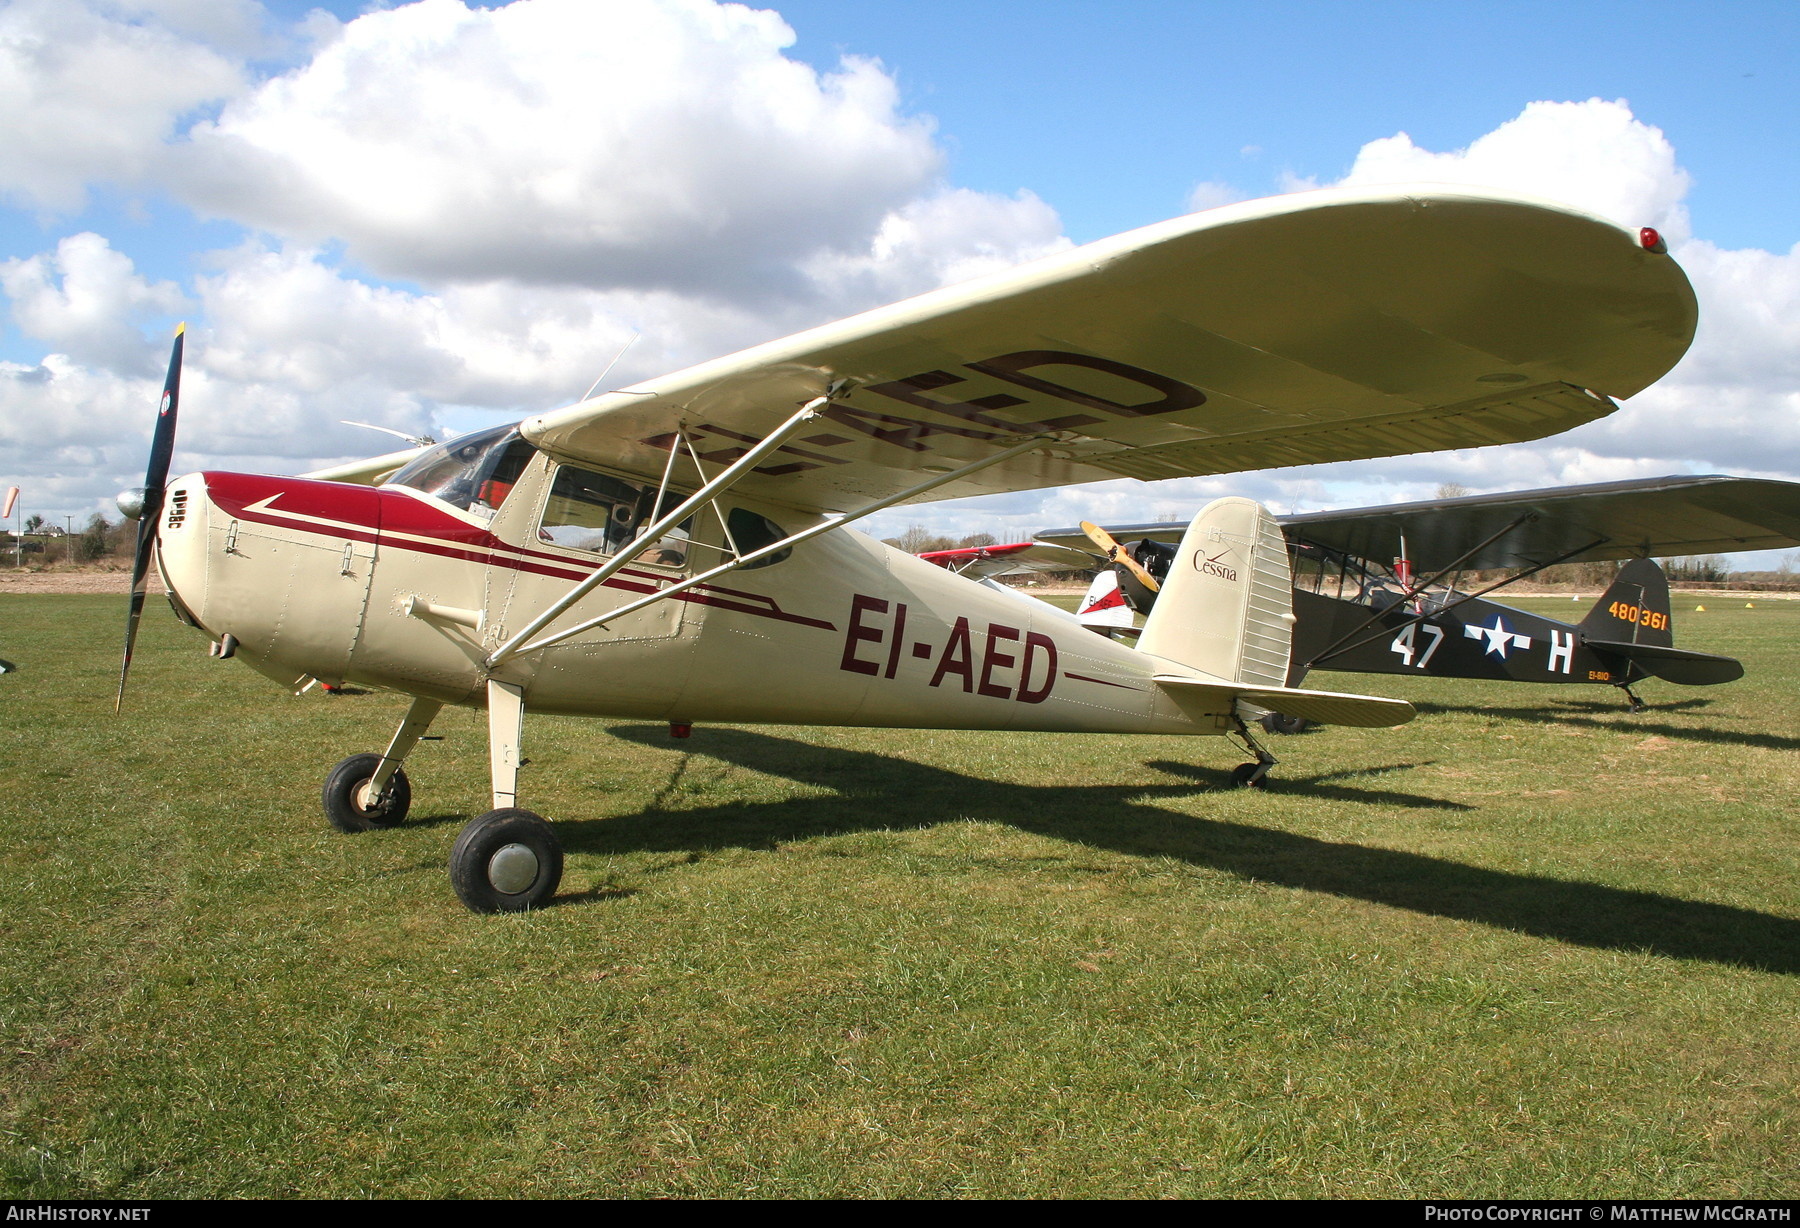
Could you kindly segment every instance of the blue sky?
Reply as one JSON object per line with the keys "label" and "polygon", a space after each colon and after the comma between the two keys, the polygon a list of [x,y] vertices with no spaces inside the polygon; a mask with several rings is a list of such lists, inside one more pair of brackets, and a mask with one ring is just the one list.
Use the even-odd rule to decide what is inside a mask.
{"label": "blue sky", "polygon": [[[134,404],[177,316],[195,320],[195,418],[177,462],[294,469],[380,447],[379,437],[336,425],[341,416],[415,429],[492,423],[571,400],[632,330],[644,330],[619,374],[638,379],[989,267],[1219,203],[1423,164],[1663,224],[1702,297],[1703,335],[1688,363],[1604,428],[1513,450],[1256,475],[1228,485],[1286,510],[1428,496],[1442,479],[1485,490],[1719,469],[1800,480],[1800,381],[1791,308],[1800,307],[1799,136],[1800,4],[912,2],[896,6],[804,0],[778,7],[791,32],[696,0],[538,0],[472,16],[453,0],[365,15],[364,6],[168,0],[16,0],[0,9],[0,96],[20,118],[0,140],[0,314],[0,483],[21,482],[36,510],[76,516],[101,507],[142,456]],[[887,520],[1020,535],[1085,510],[1120,519],[1184,512],[1227,484],[1196,481],[916,509]],[[487,217],[467,202],[559,170],[560,145],[530,119],[538,95],[569,109],[568,161],[615,183],[587,206],[608,225],[587,231],[562,277],[542,242],[573,224],[547,196]],[[714,127],[767,107],[797,142],[759,152],[768,182],[748,182]],[[381,158],[416,125],[418,139],[465,129],[466,161],[445,149],[419,162],[420,200],[382,180]],[[882,218],[912,228],[900,258],[858,257],[853,277],[821,275],[809,233],[854,253]],[[737,245],[698,243],[633,191],[651,181]],[[657,157],[589,139],[594,115],[657,137]],[[394,55],[447,55],[453,28],[469,69],[436,78]],[[798,279],[783,296],[753,294],[742,269]],[[821,155],[817,135],[852,112],[857,136]],[[817,70],[812,86],[779,75],[784,56]],[[356,156],[373,156],[362,178],[340,170]],[[53,81],[44,48],[70,62]]]}
{"label": "blue sky", "polygon": [[1195,180],[1223,180],[1252,198],[1278,191],[1282,172],[1329,181],[1345,173],[1363,142],[1403,130],[1431,150],[1459,149],[1537,100],[1627,99],[1640,119],[1664,129],[1697,182],[1689,198],[1700,231],[1724,246],[1785,250],[1800,238],[1800,147],[1786,129],[1800,110],[1800,6],[1789,3],[1259,3],[1255,4],[959,3],[918,0],[901,6],[804,0],[781,7],[799,35],[794,53],[825,67],[843,53],[877,55],[897,74],[910,105],[937,118],[956,182],[986,191],[1033,190],[1057,208],[1071,237],[1082,243],[1179,212]]}

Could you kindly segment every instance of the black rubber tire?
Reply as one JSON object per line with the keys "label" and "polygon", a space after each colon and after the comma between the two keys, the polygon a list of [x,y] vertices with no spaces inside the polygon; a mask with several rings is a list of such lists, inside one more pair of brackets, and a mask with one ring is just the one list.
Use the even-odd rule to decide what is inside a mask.
{"label": "black rubber tire", "polygon": [[1263,789],[1267,789],[1267,775],[1253,778],[1253,774],[1257,771],[1258,763],[1243,763],[1232,770],[1232,783],[1234,787]]}
{"label": "black rubber tire", "polygon": [[373,777],[381,761],[381,755],[363,754],[347,758],[336,765],[326,779],[323,789],[322,800],[326,818],[337,830],[352,833],[397,826],[404,820],[410,808],[411,796],[410,785],[403,769],[397,769],[381,805],[372,809],[356,805],[356,792]]}
{"label": "black rubber tire", "polygon": [[1257,721],[1265,731],[1272,734],[1291,735],[1302,733],[1311,727],[1311,723],[1303,718],[1295,717],[1278,712],[1265,712]]}
{"label": "black rubber tire", "polygon": [[[511,808],[491,811],[469,821],[459,834],[448,860],[452,885],[464,905],[476,913],[520,912],[544,906],[555,894],[563,870],[563,853],[550,823],[531,811]],[[517,877],[522,867],[529,878],[508,882],[508,870]],[[495,860],[505,852],[505,862]]]}

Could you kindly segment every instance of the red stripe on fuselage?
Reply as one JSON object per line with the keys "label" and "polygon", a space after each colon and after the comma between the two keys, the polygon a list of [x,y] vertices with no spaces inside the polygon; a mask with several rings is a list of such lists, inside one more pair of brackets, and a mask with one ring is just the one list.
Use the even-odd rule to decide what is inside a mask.
{"label": "red stripe on fuselage", "polygon": [[[206,472],[202,475],[214,504],[231,517],[342,540],[378,542],[380,546],[575,581],[584,579],[598,568],[562,556],[515,546],[431,503],[408,493],[353,484],[224,472]],[[836,630],[833,622],[788,613],[767,595],[701,584],[692,590],[674,594],[672,599],[828,630]],[[638,594],[654,593],[667,577],[626,567],[601,586]]]}
{"label": "red stripe on fuselage", "polygon": [[1075,680],[1084,681],[1121,689],[1141,690],[1140,688],[1107,680],[1079,674],[1063,670],[1063,676]]}

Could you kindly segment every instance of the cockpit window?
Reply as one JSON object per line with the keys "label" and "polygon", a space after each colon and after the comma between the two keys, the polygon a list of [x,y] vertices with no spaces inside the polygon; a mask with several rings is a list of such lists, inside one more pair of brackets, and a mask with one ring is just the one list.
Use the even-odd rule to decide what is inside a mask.
{"label": "cockpit window", "polygon": [[[658,488],[570,466],[559,467],[540,526],[540,538],[560,546],[611,555],[635,539],[641,526],[653,519],[651,508]],[[691,516],[638,556],[640,561],[658,566],[683,567],[688,562],[690,533],[693,520]],[[671,490],[664,495],[661,511],[671,510],[686,496]]]}
{"label": "cockpit window", "polygon": [[[742,507],[733,507],[727,518],[727,526],[733,544],[741,555],[748,555],[766,546],[775,544],[788,536],[786,531],[769,519]],[[778,564],[786,560],[793,553],[790,547],[743,565],[743,570],[751,570]]]}
{"label": "cockpit window", "polygon": [[1403,582],[1397,570],[1382,570],[1371,565],[1369,561],[1340,551],[1302,542],[1290,544],[1289,550],[1294,586],[1337,599],[1383,610],[1407,604],[1417,612],[1430,613],[1463,600],[1467,595],[1453,585],[1439,583],[1421,584],[1414,578]]}
{"label": "cockpit window", "polygon": [[459,437],[429,449],[390,477],[387,484],[407,486],[429,494],[455,507],[489,520],[498,510],[536,451],[520,436],[515,426],[508,425]]}

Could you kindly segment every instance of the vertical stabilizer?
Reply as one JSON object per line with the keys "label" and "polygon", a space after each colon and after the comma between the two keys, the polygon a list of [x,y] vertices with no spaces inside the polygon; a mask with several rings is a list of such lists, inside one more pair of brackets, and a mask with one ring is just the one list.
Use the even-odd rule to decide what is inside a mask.
{"label": "vertical stabilizer", "polygon": [[1121,591],[1120,578],[1116,571],[1108,568],[1100,570],[1075,612],[1076,618],[1087,626],[1097,628],[1133,628],[1135,624],[1132,610]]}
{"label": "vertical stabilizer", "polygon": [[1670,648],[1673,643],[1670,593],[1665,574],[1653,559],[1637,559],[1624,564],[1611,585],[1580,624],[1584,639]]}
{"label": "vertical stabilizer", "polygon": [[1286,684],[1293,625],[1291,581],[1285,537],[1273,516],[1253,500],[1233,497],[1216,500],[1201,510],[1185,533],[1139,642],[1140,649],[1235,683],[1278,688]]}

